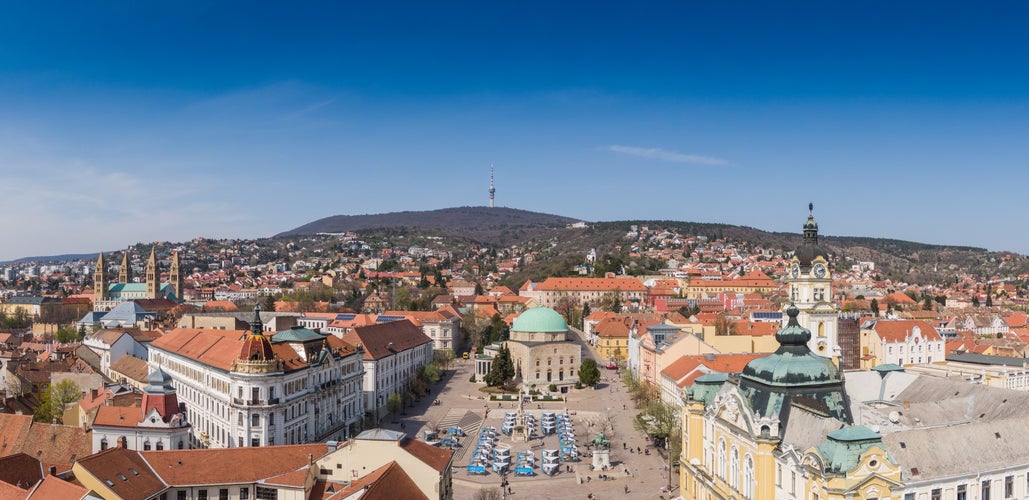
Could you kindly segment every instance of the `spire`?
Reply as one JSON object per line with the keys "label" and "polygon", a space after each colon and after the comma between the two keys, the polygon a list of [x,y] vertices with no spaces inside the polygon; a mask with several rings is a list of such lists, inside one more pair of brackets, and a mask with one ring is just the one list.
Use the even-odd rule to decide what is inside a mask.
{"label": "spire", "polygon": [[95,268],[94,275],[94,303],[108,299],[108,290],[106,274],[106,267],[104,263],[104,259],[103,252],[100,252]]}
{"label": "spire", "polygon": [[145,272],[146,284],[146,295],[148,299],[157,299],[160,287],[159,279],[160,275],[157,267],[156,250],[156,244],[152,248]]}
{"label": "spire", "polygon": [[489,207],[494,208],[495,185],[494,182],[494,167],[492,161],[491,164],[490,184],[489,191]]}
{"label": "spire", "polygon": [[786,311],[789,318],[787,325],[779,330],[775,335],[776,340],[783,346],[794,346],[803,352],[811,352],[806,343],[811,339],[811,332],[800,325],[797,318],[799,314],[799,308],[791,302]]}
{"label": "spire", "polygon": [[804,233],[804,242],[806,243],[817,244],[818,232],[818,226],[813,216],[813,203],[809,203],[809,216],[803,227]]}
{"label": "spire", "polygon": [[183,300],[182,291],[182,274],[179,261],[179,255],[177,251],[172,253],[173,255],[169,272],[169,282],[175,294],[175,300],[181,301]]}
{"label": "spire", "polygon": [[254,309],[254,318],[251,323],[251,331],[253,335],[263,335],[263,323],[260,317],[261,310],[260,305],[256,305]]}
{"label": "spire", "polygon": [[121,265],[119,269],[119,274],[118,283],[129,283],[131,278],[130,274],[130,270],[128,262],[128,256],[129,252],[128,248],[123,254]]}

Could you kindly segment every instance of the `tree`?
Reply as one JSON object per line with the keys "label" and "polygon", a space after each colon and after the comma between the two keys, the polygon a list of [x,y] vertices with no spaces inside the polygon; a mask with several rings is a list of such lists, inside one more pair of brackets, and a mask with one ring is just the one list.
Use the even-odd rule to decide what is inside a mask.
{"label": "tree", "polygon": [[973,295],[971,300],[973,307],[977,307],[976,308],[980,306],[980,302],[978,297],[977,295]]}
{"label": "tree", "polygon": [[434,362],[444,370],[449,369],[450,363],[455,359],[455,355],[453,351],[448,349],[449,350],[440,350],[434,352]]}
{"label": "tree", "polygon": [[878,317],[880,310],[878,300],[873,298],[870,304],[870,308],[873,314],[873,316]]}
{"label": "tree", "polygon": [[[583,323],[586,319],[591,313],[592,312],[590,308],[589,303],[584,303],[582,307],[581,318]],[[584,322],[581,326],[585,331],[585,326]]]}
{"label": "tree", "polygon": [[621,312],[622,304],[622,298],[620,289],[616,288],[616,289],[606,293],[601,297],[600,306],[602,310],[609,311],[616,313]]}
{"label": "tree", "polygon": [[419,370],[419,374],[422,381],[428,384],[433,384],[439,381],[441,377],[437,365],[433,363],[434,364],[425,365]]}
{"label": "tree", "polygon": [[986,297],[985,306],[989,308],[993,306],[992,295],[991,291],[987,289],[986,293]]}
{"label": "tree", "polygon": [[498,488],[481,488],[473,495],[473,500],[501,500],[504,496]]}
{"label": "tree", "polygon": [[387,410],[395,416],[402,408],[403,402],[400,394],[394,391],[389,394],[387,398]]}
{"label": "tree", "polygon": [[39,422],[51,423],[55,419],[60,420],[66,404],[79,400],[82,395],[80,388],[72,380],[66,379],[49,386],[44,390],[40,404],[34,411],[34,419]]}
{"label": "tree", "polygon": [[716,335],[727,336],[736,334],[736,323],[730,319],[723,313],[714,319],[713,326],[714,326]]}
{"label": "tree", "polygon": [[648,405],[645,410],[635,418],[633,424],[634,428],[650,436],[655,445],[666,449],[669,461],[668,488],[671,489],[671,461],[673,456],[678,457],[679,453],[674,451],[681,446],[681,433],[680,420],[676,406],[657,400]]}
{"label": "tree", "polygon": [[509,350],[506,345],[501,345],[497,355],[493,359],[490,371],[484,378],[488,386],[495,387],[503,386],[509,380],[514,377],[515,372],[514,367]]}
{"label": "tree", "polygon": [[931,296],[930,295],[926,295],[923,300],[923,302],[922,309],[926,311],[931,311],[933,308],[933,300]]}
{"label": "tree", "polygon": [[586,358],[581,364],[579,370],[579,380],[585,385],[592,386],[600,380],[600,373],[595,360],[591,358]]}

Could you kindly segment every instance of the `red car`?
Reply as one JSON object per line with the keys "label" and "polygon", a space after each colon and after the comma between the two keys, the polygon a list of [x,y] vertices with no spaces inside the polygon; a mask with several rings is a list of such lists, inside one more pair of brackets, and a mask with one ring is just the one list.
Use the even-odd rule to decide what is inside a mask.
{"label": "red car", "polygon": [[618,368],[619,367],[615,364],[610,364],[606,366],[607,369],[612,370],[617,370]]}

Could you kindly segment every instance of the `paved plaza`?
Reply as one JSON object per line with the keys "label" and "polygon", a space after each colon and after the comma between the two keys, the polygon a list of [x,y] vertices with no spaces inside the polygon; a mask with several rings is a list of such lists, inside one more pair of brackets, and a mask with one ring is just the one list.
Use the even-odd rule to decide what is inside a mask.
{"label": "paved plaza", "polygon": [[[525,403],[525,411],[539,418],[542,411],[559,413],[567,411],[571,416],[582,461],[562,465],[558,473],[553,476],[544,475],[537,464],[535,476],[523,477],[510,473],[504,476],[491,472],[483,476],[468,473],[466,469],[481,428],[485,425],[500,429],[505,412],[517,410],[516,402],[488,402],[488,396],[479,391],[481,384],[468,382],[474,367],[472,360],[459,360],[453,362],[444,379],[432,388],[432,393],[419,401],[395,422],[383,420],[384,427],[402,431],[414,438],[423,439],[425,429],[445,431],[452,426],[461,427],[467,436],[460,439],[460,446],[455,449],[453,471],[455,499],[471,499],[481,488],[499,488],[505,478],[511,489],[510,498],[537,499],[585,499],[591,494],[597,499],[620,498],[671,498],[677,495],[677,478],[672,478],[673,490],[670,496],[663,488],[667,483],[667,462],[631,424],[636,412],[615,371],[602,369],[602,380],[595,389],[570,390],[566,402]],[[609,429],[611,471],[592,471],[588,445],[601,429]],[[528,442],[514,442],[511,437],[498,433],[499,443],[512,446],[512,455],[524,450],[534,450],[538,464],[542,449],[558,448],[556,436],[538,437]],[[591,348],[584,344],[583,351],[595,356]],[[569,336],[575,338],[576,334],[569,331]],[[610,479],[600,479],[601,474]]]}

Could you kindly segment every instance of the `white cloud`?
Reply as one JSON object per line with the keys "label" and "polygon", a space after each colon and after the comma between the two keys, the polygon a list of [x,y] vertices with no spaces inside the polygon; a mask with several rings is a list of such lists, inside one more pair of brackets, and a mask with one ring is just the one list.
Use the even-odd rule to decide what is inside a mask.
{"label": "white cloud", "polygon": [[677,163],[685,163],[702,165],[723,166],[731,164],[726,160],[719,158],[691,154],[687,154],[656,148],[648,148],[620,145],[612,145],[605,148],[609,151],[642,158]]}

